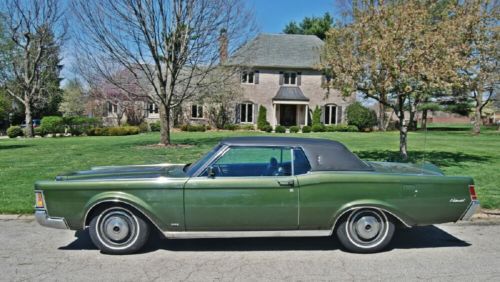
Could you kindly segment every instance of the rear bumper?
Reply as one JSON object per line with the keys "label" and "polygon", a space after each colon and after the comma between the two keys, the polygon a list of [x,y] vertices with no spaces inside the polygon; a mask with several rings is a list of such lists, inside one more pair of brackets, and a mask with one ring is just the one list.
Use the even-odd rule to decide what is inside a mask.
{"label": "rear bumper", "polygon": [[467,209],[464,213],[460,219],[461,220],[470,220],[470,219],[474,214],[476,212],[480,205],[480,202],[477,200],[472,200]]}
{"label": "rear bumper", "polygon": [[52,228],[61,229],[69,229],[67,224],[64,218],[49,217],[46,210],[41,210],[41,209],[35,211],[35,217],[37,221],[40,225]]}

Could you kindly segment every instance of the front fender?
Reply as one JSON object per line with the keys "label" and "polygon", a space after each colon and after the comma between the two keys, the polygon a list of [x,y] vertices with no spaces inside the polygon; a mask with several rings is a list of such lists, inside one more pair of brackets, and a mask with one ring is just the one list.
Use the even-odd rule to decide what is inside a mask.
{"label": "front fender", "polygon": [[91,210],[101,204],[110,203],[120,203],[128,205],[136,209],[146,217],[160,230],[166,225],[154,214],[152,207],[147,203],[138,197],[128,193],[124,192],[103,192],[98,194],[89,199],[89,200],[85,205],[82,221],[84,229],[86,226],[87,218]]}

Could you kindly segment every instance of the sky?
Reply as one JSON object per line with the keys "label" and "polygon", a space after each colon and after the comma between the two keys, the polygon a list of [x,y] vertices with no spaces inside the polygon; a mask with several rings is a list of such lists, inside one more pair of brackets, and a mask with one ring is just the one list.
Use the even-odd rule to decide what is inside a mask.
{"label": "sky", "polygon": [[249,7],[254,11],[257,23],[261,32],[270,33],[281,33],[286,24],[293,20],[299,22],[305,17],[318,16],[322,16],[325,12],[329,12],[333,16],[337,15],[336,11],[335,0],[246,0]]}
{"label": "sky", "polygon": [[[336,3],[341,0],[243,0],[253,12],[259,33],[282,33],[284,28],[290,21],[301,22],[304,17],[321,16],[328,12],[335,17],[338,15]],[[78,76],[73,72],[72,65],[74,59],[71,55],[71,48],[67,48],[70,50],[63,50],[63,63],[65,66],[62,71],[62,75],[65,79],[62,84],[64,85],[67,83],[67,79],[71,79]]]}

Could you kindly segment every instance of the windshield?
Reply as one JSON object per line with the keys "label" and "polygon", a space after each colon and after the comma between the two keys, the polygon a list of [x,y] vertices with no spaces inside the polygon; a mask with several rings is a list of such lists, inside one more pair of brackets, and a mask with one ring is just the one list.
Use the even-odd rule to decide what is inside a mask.
{"label": "windshield", "polygon": [[220,144],[219,144],[216,146],[210,151],[197,161],[194,163],[188,166],[186,172],[190,177],[202,166],[220,149],[222,145]]}

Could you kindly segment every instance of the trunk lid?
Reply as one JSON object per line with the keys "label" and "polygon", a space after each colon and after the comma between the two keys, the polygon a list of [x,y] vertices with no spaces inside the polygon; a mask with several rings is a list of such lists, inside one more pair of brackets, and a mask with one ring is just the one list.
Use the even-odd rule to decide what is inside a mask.
{"label": "trunk lid", "polygon": [[439,176],[443,176],[444,174],[438,167],[434,165],[429,163],[421,164],[401,163],[393,162],[379,162],[369,161],[368,164],[377,172],[383,173],[406,174],[434,175]]}

